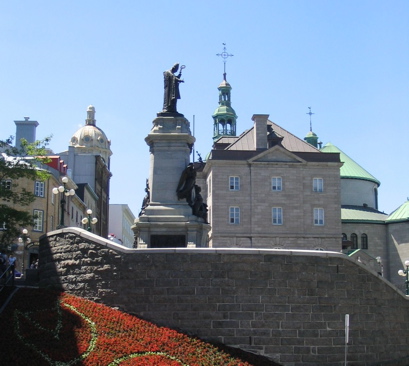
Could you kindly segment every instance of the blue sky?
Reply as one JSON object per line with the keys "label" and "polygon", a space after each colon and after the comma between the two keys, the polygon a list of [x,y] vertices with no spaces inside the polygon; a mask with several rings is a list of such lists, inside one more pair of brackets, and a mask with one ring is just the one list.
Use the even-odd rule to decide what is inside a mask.
{"label": "blue sky", "polygon": [[238,116],[237,131],[241,133],[252,126],[252,114],[270,114],[270,119],[302,139],[309,130],[308,107],[312,107],[313,130],[323,143],[332,142],[380,181],[379,208],[389,214],[409,197],[408,142],[409,124],[409,2],[405,0],[320,0],[190,1],[73,0],[69,1],[45,0],[0,1],[0,103],[1,139],[15,134],[14,120],[21,120],[25,116],[38,121],[37,138],[54,135],[50,147],[56,152],[66,150],[71,136],[85,122],[87,105],[95,105],[97,124],[112,141],[111,180],[111,203],[127,203],[136,215],[140,207],[149,170],[149,151],[144,139],[149,132],[153,120],[162,107],[163,73],[176,62],[186,65],[178,109],[192,123],[195,115],[196,150],[204,157],[212,147],[212,115],[218,104],[218,86],[223,76],[223,61],[215,55],[223,51],[222,43],[226,43],[228,52],[234,55],[227,61],[227,78],[232,86],[232,104]]}

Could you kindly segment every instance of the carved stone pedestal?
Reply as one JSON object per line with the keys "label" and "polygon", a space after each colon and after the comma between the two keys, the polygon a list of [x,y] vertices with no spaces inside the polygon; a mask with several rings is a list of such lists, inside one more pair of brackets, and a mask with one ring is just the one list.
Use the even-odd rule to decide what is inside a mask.
{"label": "carved stone pedestal", "polygon": [[182,174],[190,161],[190,153],[195,139],[191,134],[188,120],[179,114],[171,114],[161,113],[154,119],[152,129],[145,139],[150,148],[149,201],[141,215],[136,219],[132,229],[135,235],[136,246],[140,248],[149,247],[163,248],[170,247],[185,247],[190,246],[207,247],[207,235],[210,227],[203,219],[193,215],[191,208],[185,199],[179,201],[176,192]]}

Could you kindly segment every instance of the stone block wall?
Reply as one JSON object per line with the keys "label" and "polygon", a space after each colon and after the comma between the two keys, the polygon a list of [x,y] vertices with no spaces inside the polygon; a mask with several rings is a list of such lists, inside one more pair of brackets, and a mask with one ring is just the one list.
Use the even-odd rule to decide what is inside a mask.
{"label": "stone block wall", "polygon": [[406,365],[409,354],[409,304],[407,299],[388,282],[342,254],[333,252],[242,249],[181,248],[177,249],[132,249],[124,248],[80,229],[68,228],[49,233],[40,240],[40,286],[62,288],[71,293],[88,298],[139,316],[155,323],[177,329],[205,340],[216,341],[266,356],[283,365],[344,365],[345,350],[344,314],[350,314],[350,342],[348,346],[348,365],[386,365],[385,361],[395,360],[390,365]]}

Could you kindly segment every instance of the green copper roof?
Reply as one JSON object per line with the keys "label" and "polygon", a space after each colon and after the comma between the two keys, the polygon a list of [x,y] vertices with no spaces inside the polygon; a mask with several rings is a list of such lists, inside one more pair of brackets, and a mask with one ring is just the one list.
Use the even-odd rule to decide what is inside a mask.
{"label": "green copper roof", "polygon": [[309,137],[317,137],[317,136],[313,131],[309,131],[306,136],[306,138]]}
{"label": "green copper roof", "polygon": [[221,115],[231,116],[232,117],[237,118],[236,114],[234,110],[234,109],[229,106],[223,105],[222,105],[217,108],[216,109],[213,115],[213,117]]}
{"label": "green copper roof", "polygon": [[353,206],[347,207],[341,207],[341,216],[342,222],[357,222],[378,223],[385,223],[388,217],[388,215],[375,210],[369,208]]}
{"label": "green copper roof", "polygon": [[344,163],[340,170],[341,178],[345,178],[367,180],[373,182],[380,185],[380,181],[379,181],[372,175],[363,168],[341,150],[331,143],[327,143],[321,150],[323,152],[340,153],[340,160]]}
{"label": "green copper roof", "polygon": [[409,221],[409,201],[407,201],[404,203],[394,211],[390,214],[387,220],[388,224],[389,222],[404,221]]}

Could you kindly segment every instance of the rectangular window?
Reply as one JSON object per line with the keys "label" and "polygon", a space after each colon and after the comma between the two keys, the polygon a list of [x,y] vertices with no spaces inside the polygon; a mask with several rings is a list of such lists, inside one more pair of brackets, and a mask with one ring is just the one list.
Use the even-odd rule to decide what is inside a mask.
{"label": "rectangular window", "polygon": [[45,183],[41,181],[35,181],[34,191],[34,195],[38,197],[44,197],[44,191]]}
{"label": "rectangular window", "polygon": [[42,232],[43,230],[43,225],[44,211],[40,210],[35,210],[33,211],[34,217],[34,222],[33,231],[38,231]]}
{"label": "rectangular window", "polygon": [[275,225],[282,225],[283,223],[283,215],[282,208],[280,207],[273,207],[272,210],[272,224]]}
{"label": "rectangular window", "polygon": [[5,190],[11,190],[11,185],[12,181],[8,179],[4,180],[2,180],[1,183],[1,188]]}
{"label": "rectangular window", "polygon": [[323,179],[321,178],[314,178],[313,181],[313,191],[316,192],[323,192]]}
{"label": "rectangular window", "polygon": [[230,224],[240,224],[240,208],[238,207],[230,207],[229,210],[229,220]]}
{"label": "rectangular window", "polygon": [[314,208],[314,225],[319,226],[323,226],[324,224],[324,209],[322,208]]}
{"label": "rectangular window", "polygon": [[240,178],[236,176],[230,176],[229,179],[229,189],[232,191],[236,191],[240,190]]}
{"label": "rectangular window", "polygon": [[280,177],[274,177],[271,179],[271,183],[272,191],[282,191],[282,178]]}

